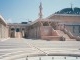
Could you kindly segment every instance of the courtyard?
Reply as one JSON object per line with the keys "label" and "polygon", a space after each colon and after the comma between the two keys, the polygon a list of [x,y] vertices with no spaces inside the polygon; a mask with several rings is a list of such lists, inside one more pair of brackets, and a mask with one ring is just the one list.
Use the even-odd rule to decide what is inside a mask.
{"label": "courtyard", "polygon": [[49,41],[38,39],[31,39],[17,38],[11,38],[1,41],[0,42],[0,60],[45,60],[43,59],[50,60],[72,60],[70,59],[75,60],[80,60],[80,42],[78,41]]}

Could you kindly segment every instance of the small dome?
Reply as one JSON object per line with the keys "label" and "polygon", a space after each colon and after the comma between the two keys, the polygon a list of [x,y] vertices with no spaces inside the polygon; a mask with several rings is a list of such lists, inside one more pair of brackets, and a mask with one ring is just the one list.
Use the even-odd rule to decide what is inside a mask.
{"label": "small dome", "polygon": [[57,12],[54,13],[56,14],[75,14],[80,15],[80,8],[74,7],[76,8],[65,8]]}

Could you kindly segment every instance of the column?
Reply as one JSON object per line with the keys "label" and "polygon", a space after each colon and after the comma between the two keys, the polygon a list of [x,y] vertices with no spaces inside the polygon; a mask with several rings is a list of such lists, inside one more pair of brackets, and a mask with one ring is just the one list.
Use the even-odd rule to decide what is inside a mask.
{"label": "column", "polygon": [[15,27],[13,33],[14,31],[14,38],[18,37],[17,36],[16,28]]}

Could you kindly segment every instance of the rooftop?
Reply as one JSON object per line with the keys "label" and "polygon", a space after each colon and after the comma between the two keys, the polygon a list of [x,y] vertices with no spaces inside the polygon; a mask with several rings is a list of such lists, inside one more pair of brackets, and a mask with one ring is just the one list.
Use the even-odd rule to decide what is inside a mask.
{"label": "rooftop", "polygon": [[55,14],[71,14],[80,15],[80,8],[76,7],[74,8],[65,8],[59,11],[55,12]]}

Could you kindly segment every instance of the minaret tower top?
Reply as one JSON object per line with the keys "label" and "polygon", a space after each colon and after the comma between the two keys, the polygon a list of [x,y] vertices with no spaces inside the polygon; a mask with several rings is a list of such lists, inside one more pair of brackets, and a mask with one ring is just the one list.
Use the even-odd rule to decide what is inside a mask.
{"label": "minaret tower top", "polygon": [[71,8],[73,8],[73,4],[71,2]]}
{"label": "minaret tower top", "polygon": [[43,10],[42,6],[42,2],[40,2],[39,11],[39,17],[41,20],[43,15],[42,12],[42,8]]}

